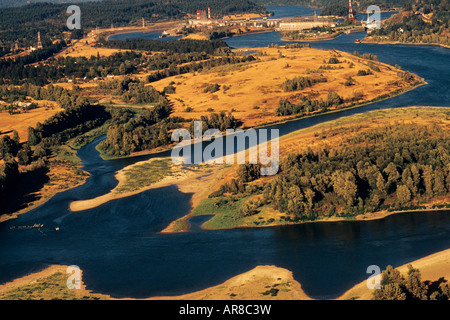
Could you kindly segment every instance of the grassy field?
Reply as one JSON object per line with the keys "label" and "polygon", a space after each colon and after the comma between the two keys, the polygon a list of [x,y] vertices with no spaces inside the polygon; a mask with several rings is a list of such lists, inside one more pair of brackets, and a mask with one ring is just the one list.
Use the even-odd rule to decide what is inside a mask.
{"label": "grassy field", "polygon": [[31,274],[21,278],[17,279],[12,282],[0,285],[0,300],[92,300],[107,299],[107,296],[92,293],[85,288],[84,284],[82,284],[80,289],[68,289],[67,282],[70,275],[67,271],[67,266],[53,265],[39,272]]}
{"label": "grassy field", "polygon": [[138,190],[160,181],[166,177],[172,176],[175,173],[171,170],[174,165],[170,158],[165,159],[157,159],[140,165],[134,166],[128,169],[123,172],[124,177],[123,181],[120,181],[119,184],[115,190],[118,193],[128,192]]}
{"label": "grassy field", "polygon": [[32,101],[38,105],[38,108],[34,109],[24,112],[16,114],[10,114],[6,111],[0,111],[0,134],[3,133],[12,132],[14,129],[18,132],[21,142],[27,141],[28,137],[28,127],[35,127],[38,122],[42,123],[50,117],[59,112],[63,110],[58,104],[52,101],[41,100],[37,101]]}
{"label": "grassy field", "polygon": [[[279,99],[288,99],[293,103],[297,102],[299,93],[312,99],[322,99],[326,101],[329,92],[335,91],[344,99],[351,99],[359,95],[358,105],[394,94],[398,94],[412,85],[402,80],[398,73],[400,71],[391,66],[379,62],[363,59],[348,53],[331,50],[322,50],[310,48],[291,49],[277,48],[259,48],[246,50],[250,52],[257,51],[258,61],[239,65],[231,65],[221,66],[200,72],[180,75],[167,78],[150,84],[161,91],[172,82],[176,89],[175,93],[167,95],[174,106],[174,116],[179,116],[187,118],[199,118],[203,115],[208,115],[212,112],[233,112],[234,116],[243,122],[243,127],[253,127],[288,119],[289,116],[282,117],[276,115]],[[291,92],[286,92],[281,89],[281,84],[287,79],[291,79],[298,76],[327,78],[327,82],[318,83],[308,88]],[[368,70],[370,63],[381,71],[374,71],[372,75],[362,76],[356,76],[358,70]],[[206,87],[212,84],[219,84],[219,91],[212,93],[204,92]],[[329,59],[336,56],[341,63],[335,64],[328,64]],[[350,86],[345,85],[348,77],[352,77],[354,84]],[[191,111],[186,111],[189,106]]]}

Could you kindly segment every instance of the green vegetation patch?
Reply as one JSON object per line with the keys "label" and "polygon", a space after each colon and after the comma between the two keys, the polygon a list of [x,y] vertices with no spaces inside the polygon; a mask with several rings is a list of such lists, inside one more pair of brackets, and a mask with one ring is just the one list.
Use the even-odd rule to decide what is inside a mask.
{"label": "green vegetation patch", "polygon": [[126,170],[125,173],[126,178],[125,182],[118,187],[116,191],[120,193],[134,191],[149,186],[154,183],[161,181],[164,177],[174,175],[172,170],[173,166],[171,159],[158,159],[141,165],[131,167],[131,168]]}
{"label": "green vegetation patch", "polygon": [[1,300],[36,300],[43,299],[48,300],[52,299],[57,300],[95,300],[99,299],[98,297],[88,296],[76,296],[74,290],[68,289],[67,284],[68,276],[60,272],[58,272],[44,278],[38,279],[36,283],[25,285],[15,288],[3,293],[0,297]]}
{"label": "green vegetation patch", "polygon": [[215,216],[204,224],[205,228],[210,229],[217,229],[237,227],[242,225],[244,216],[241,214],[240,209],[249,198],[254,196],[239,196],[241,197],[230,196],[226,197],[213,198],[209,198],[202,201],[193,211],[193,215],[213,215]]}

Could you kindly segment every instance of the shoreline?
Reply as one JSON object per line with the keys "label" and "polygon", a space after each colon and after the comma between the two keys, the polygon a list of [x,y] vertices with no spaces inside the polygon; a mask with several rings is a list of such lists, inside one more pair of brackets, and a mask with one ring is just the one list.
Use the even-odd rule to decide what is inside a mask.
{"label": "shoreline", "polygon": [[386,41],[369,41],[365,38],[361,40],[361,43],[369,44],[386,45],[384,44],[399,45],[410,45],[429,46],[436,46],[448,49],[450,49],[450,45],[441,44],[437,43],[412,43],[396,41],[390,41],[392,40]]}
{"label": "shoreline", "polygon": [[99,36],[104,37],[105,41],[108,41],[111,36],[123,34],[133,33],[140,32],[144,33],[157,32],[162,32],[168,29],[173,28],[183,22],[182,20],[172,20],[174,21],[168,20],[170,21],[151,23],[151,25],[146,27],[137,26],[129,27],[120,27],[114,28],[115,30],[108,29],[100,30]]}
{"label": "shoreline", "polygon": [[[329,300],[333,301],[354,300],[371,300],[373,289],[368,289],[367,280],[354,284],[342,294],[334,298],[328,299],[316,299],[309,296],[302,288],[301,283],[294,278],[291,270],[274,265],[259,265],[250,270],[234,276],[217,285],[189,293],[169,296],[152,296],[141,299],[129,298],[114,298],[108,294],[96,292],[87,289],[83,277],[83,270],[80,270],[81,282],[81,289],[72,291],[75,297],[86,297],[105,300],[233,300],[241,301],[246,300]],[[436,281],[441,278],[448,280],[450,276],[450,249],[445,249],[395,267],[395,269],[406,275],[409,264],[421,271],[422,281]],[[68,266],[51,264],[39,271],[31,273],[0,285],[0,296],[6,296],[18,289],[38,283],[41,283],[56,273],[65,274]],[[281,289],[274,295],[269,294],[267,288],[276,288]],[[64,288],[67,282],[53,284]],[[55,297],[39,297],[45,300]]]}
{"label": "shoreline", "polygon": [[[432,208],[433,204],[428,204],[429,208],[396,210],[392,211],[384,210],[365,214],[361,214],[353,217],[340,217],[336,216],[314,220],[294,222],[278,223],[273,223],[262,225],[239,225],[231,227],[226,227],[214,229],[215,228],[204,228],[203,226],[207,221],[202,224],[201,229],[207,231],[216,231],[223,230],[242,229],[259,228],[274,227],[278,227],[311,223],[343,222],[359,222],[377,220],[383,219],[392,215],[399,214],[406,214],[418,212],[425,212],[429,214],[440,211],[450,211],[450,208]],[[172,231],[168,228],[164,229],[161,233],[171,233],[190,232],[189,227],[189,219],[195,217],[203,216],[190,213],[172,222],[171,225],[178,221],[183,221],[186,225],[186,229],[176,231]]]}
{"label": "shoreline", "polygon": [[192,193],[192,197],[190,201],[191,207],[191,211],[202,200],[208,196],[210,192],[210,188],[202,188],[210,185],[212,181],[227,169],[224,165],[210,166],[204,164],[200,165],[196,168],[192,169],[184,169],[180,166],[173,165],[176,167],[171,173],[171,175],[166,176],[162,179],[151,184],[132,191],[118,192],[117,190],[126,180],[125,172],[133,167],[148,164],[155,160],[168,159],[166,158],[154,158],[137,162],[116,172],[115,176],[118,181],[117,186],[108,193],[91,199],[72,201],[69,207],[72,212],[78,212],[94,208],[104,204],[110,201],[128,197],[150,190],[175,185],[182,193]]}
{"label": "shoreline", "polygon": [[0,215],[0,224],[13,219],[17,219],[20,215],[25,214],[45,204],[55,196],[58,194],[80,186],[84,184],[89,177],[90,173],[83,170],[85,174],[83,180],[65,189],[51,192],[43,196],[39,199],[33,202],[28,203],[27,207],[15,212],[8,214],[4,214]]}
{"label": "shoreline", "polygon": [[306,39],[300,39],[296,40],[292,39],[289,39],[289,37],[282,37],[281,40],[287,42],[299,42],[303,43],[314,42],[327,41],[332,40],[343,34],[343,32],[338,32],[336,33],[331,35],[327,37],[322,38]]}
{"label": "shoreline", "polygon": [[[384,98],[377,98],[370,101],[364,102],[351,106],[345,107],[329,110],[325,112],[321,112],[301,117],[292,117],[285,119],[277,121],[269,122],[258,126],[254,126],[255,129],[264,128],[269,126],[276,125],[299,120],[306,119],[322,115],[330,114],[335,113],[346,110],[349,110],[361,107],[369,104],[378,102],[386,100],[395,97],[413,90],[421,86],[429,84],[421,77],[419,78],[423,81],[413,86],[403,88],[400,92],[391,94]],[[414,106],[405,107],[405,108],[414,107]],[[385,109],[383,110],[388,110],[393,108]],[[246,127],[241,129],[247,129]]]}

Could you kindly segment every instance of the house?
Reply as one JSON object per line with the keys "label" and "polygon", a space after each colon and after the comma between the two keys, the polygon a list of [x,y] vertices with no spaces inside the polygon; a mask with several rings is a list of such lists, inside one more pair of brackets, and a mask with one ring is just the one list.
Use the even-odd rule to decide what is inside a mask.
{"label": "house", "polygon": [[37,105],[31,102],[27,101],[25,102],[17,101],[13,103],[13,107],[14,105],[18,110],[24,112],[22,111],[27,111],[33,109],[34,109],[38,106]]}

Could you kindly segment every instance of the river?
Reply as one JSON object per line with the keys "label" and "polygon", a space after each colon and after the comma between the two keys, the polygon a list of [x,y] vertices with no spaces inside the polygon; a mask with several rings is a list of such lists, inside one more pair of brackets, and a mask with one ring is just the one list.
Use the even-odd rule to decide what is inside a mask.
{"label": "river", "polygon": [[[157,155],[105,161],[100,158],[94,146],[105,137],[101,137],[77,152],[85,168],[91,175],[83,185],[58,194],[41,206],[15,219],[0,224],[0,284],[39,270],[51,264],[78,265],[83,271],[83,279],[88,289],[118,297],[142,298],[158,295],[172,295],[196,291],[222,282],[233,276],[249,270],[258,265],[273,265],[290,269],[306,293],[315,298],[334,298],[369,276],[366,272],[367,267],[374,264],[384,268],[388,265],[398,266],[450,247],[450,211],[403,213],[379,220],[312,223],[288,226],[210,231],[202,231],[195,222],[191,232],[176,234],[159,234],[170,222],[189,213],[191,195],[183,193],[173,186],[147,191],[131,197],[111,201],[97,208],[75,213],[69,212],[70,201],[91,198],[109,192],[117,183],[113,174],[125,166]],[[379,109],[416,105],[449,106],[449,49],[432,46],[354,44],[354,39],[363,34],[350,34],[329,41],[312,43],[313,47],[363,53],[368,52],[376,54],[380,61],[398,65],[425,78],[428,84],[394,98],[353,109],[272,126],[280,129],[280,134],[286,134],[295,130],[356,113]],[[229,45],[236,48],[265,46],[270,43],[282,43],[277,33],[265,33],[227,39]],[[28,226],[36,223],[44,224],[44,228],[18,230],[18,226]],[[54,231],[57,224],[61,230]]]}

